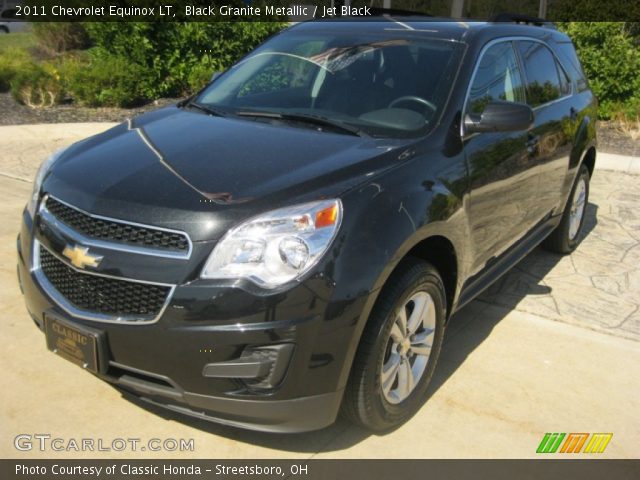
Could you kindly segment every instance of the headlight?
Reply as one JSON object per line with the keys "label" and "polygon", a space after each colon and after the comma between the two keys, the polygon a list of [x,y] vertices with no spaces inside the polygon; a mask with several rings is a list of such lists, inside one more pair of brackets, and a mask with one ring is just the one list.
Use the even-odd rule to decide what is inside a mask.
{"label": "headlight", "polygon": [[52,166],[66,149],[67,148],[62,148],[54,153],[41,164],[35,176],[32,194],[27,205],[27,210],[33,219],[35,217],[35,213],[43,180]]}
{"label": "headlight", "polygon": [[342,203],[336,199],[303,204],[272,211],[249,220],[230,230],[216,246],[206,263],[201,276],[211,279],[247,278],[263,288],[274,288],[301,277],[313,267],[327,250],[338,230],[342,219]]}

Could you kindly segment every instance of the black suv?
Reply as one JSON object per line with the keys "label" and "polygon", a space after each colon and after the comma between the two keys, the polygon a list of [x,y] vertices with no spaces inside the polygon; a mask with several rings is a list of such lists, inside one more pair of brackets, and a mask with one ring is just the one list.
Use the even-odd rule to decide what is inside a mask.
{"label": "black suv", "polygon": [[506,23],[467,23],[388,17],[378,21],[314,21],[295,25],[271,38],[188,100],[138,117],[54,154],[39,170],[18,241],[19,275],[29,313],[46,335],[48,348],[132,394],[174,411],[230,425],[269,431],[305,431],[331,425],[341,408],[355,422],[378,431],[401,424],[421,406],[436,365],[448,319],[541,242],[555,252],[570,253],[578,244],[594,167],[596,104],[569,38],[552,27]]}

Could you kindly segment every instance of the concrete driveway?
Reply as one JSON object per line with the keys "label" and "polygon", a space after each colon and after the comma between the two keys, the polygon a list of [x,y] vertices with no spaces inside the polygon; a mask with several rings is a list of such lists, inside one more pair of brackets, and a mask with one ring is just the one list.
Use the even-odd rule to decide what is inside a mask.
{"label": "concrete driveway", "polygon": [[[16,279],[15,239],[22,209],[30,192],[30,182],[38,163],[55,148],[106,128],[106,124],[0,127],[0,285],[0,336],[2,347],[0,366],[4,385],[0,410],[0,458],[109,458],[114,457],[273,458],[385,458],[532,457],[545,432],[613,432],[613,437],[602,458],[638,458],[640,454],[640,268],[640,177],[629,173],[638,167],[634,159],[603,156],[602,166],[626,171],[607,171],[597,162],[587,214],[587,235],[574,255],[562,257],[537,249],[487,292],[455,316],[446,335],[445,346],[430,392],[430,399],[412,420],[388,435],[372,435],[341,421],[323,431],[293,435],[275,435],[243,431],[176,416],[122,397],[115,389],[46,350],[44,339],[26,313]],[[42,433],[65,439],[98,438],[109,442],[115,438],[194,438],[194,452],[22,452],[12,445],[15,435]]]}

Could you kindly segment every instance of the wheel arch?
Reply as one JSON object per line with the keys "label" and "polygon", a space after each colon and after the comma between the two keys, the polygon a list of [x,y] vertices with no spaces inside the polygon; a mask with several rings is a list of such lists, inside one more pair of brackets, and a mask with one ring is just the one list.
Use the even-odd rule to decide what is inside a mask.
{"label": "wheel arch", "polygon": [[458,259],[455,247],[449,239],[440,235],[435,235],[422,240],[409,250],[404,258],[411,257],[415,257],[425,261],[433,265],[438,272],[443,282],[446,297],[447,307],[447,319],[450,317],[456,296],[458,280]]}
{"label": "wheel arch", "polygon": [[[451,314],[458,291],[459,259],[457,250],[453,242],[447,237],[441,234],[432,234],[426,237],[403,246],[395,256],[396,260],[390,267],[383,272],[376,282],[376,299],[398,269],[402,267],[405,260],[409,258],[417,258],[432,264],[441,276],[445,290],[447,306],[447,320]],[[375,301],[371,309],[375,308]],[[368,318],[370,311],[366,312]]]}
{"label": "wheel arch", "polygon": [[590,177],[593,177],[595,167],[596,155],[596,150],[595,146],[591,145],[586,151],[584,155],[581,163],[585,165],[588,168]]}

